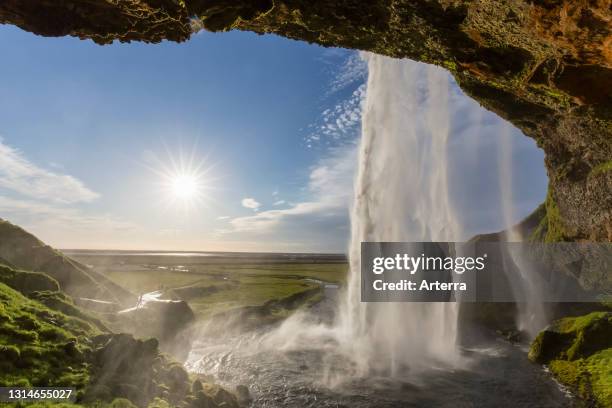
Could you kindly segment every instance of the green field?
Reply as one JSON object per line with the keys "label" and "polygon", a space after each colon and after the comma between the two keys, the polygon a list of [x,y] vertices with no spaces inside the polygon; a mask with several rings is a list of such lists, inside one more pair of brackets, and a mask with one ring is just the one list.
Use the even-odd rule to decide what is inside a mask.
{"label": "green field", "polygon": [[115,282],[136,294],[160,290],[164,291],[164,297],[186,300],[199,318],[206,318],[216,313],[247,306],[260,306],[269,301],[282,299],[300,292],[320,287],[322,283],[343,284],[349,266],[345,263],[239,264],[230,263],[228,264],[207,264],[189,265],[189,271],[171,270],[172,266],[136,265],[106,265],[103,269],[103,273]]}

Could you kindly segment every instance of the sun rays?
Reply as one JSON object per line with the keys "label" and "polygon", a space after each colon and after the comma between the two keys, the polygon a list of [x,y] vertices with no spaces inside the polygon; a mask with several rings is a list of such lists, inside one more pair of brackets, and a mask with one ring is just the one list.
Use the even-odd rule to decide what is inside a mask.
{"label": "sun rays", "polygon": [[212,200],[211,193],[213,189],[214,178],[211,173],[214,165],[209,162],[207,157],[200,154],[196,145],[187,152],[182,148],[178,148],[178,153],[171,151],[166,145],[165,156],[160,156],[153,153],[148,154],[146,167],[158,177],[156,183],[157,189],[156,193],[159,197],[161,202],[167,210],[177,210],[188,213],[205,206]]}

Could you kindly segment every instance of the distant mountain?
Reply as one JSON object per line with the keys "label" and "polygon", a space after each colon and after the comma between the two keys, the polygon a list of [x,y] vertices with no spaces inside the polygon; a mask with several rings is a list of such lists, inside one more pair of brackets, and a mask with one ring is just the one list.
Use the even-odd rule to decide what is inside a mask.
{"label": "distant mountain", "polygon": [[68,257],[44,243],[34,236],[23,229],[7,221],[0,219],[0,263],[20,269],[43,272],[54,278],[63,290],[77,301],[81,298],[97,299],[116,302],[123,305],[132,305],[136,300],[136,296],[94,270]]}

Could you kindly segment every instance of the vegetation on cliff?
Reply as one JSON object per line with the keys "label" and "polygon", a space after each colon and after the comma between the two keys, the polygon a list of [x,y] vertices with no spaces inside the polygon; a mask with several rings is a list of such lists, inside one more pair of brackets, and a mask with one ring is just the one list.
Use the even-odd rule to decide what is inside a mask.
{"label": "vegetation on cliff", "polygon": [[[74,305],[71,298],[60,291],[56,280],[42,273],[15,270],[0,264],[0,386],[69,386],[77,388],[77,401],[87,406],[112,407],[167,407],[172,406],[195,407],[216,407],[223,402],[227,408],[238,407],[237,399],[230,393],[213,385],[196,386],[196,391],[192,390],[193,382],[182,366],[160,352],[157,339],[139,340],[128,334],[116,334],[109,332],[101,321]],[[63,406],[61,403],[40,406]]]}
{"label": "vegetation on cliff", "polygon": [[612,407],[612,312],[594,312],[584,316],[563,318],[555,322],[548,328],[539,334],[532,344],[528,357],[535,362],[547,365],[557,379],[585,399],[603,407]]}
{"label": "vegetation on cliff", "polygon": [[16,268],[30,271],[43,272],[56,280],[64,291],[78,300],[81,297],[107,300],[119,303],[126,302],[131,302],[135,301],[135,296],[102,275],[87,267],[65,256],[58,251],[45,244],[34,236],[21,228],[7,221],[0,219],[0,258],[6,261],[5,263]]}

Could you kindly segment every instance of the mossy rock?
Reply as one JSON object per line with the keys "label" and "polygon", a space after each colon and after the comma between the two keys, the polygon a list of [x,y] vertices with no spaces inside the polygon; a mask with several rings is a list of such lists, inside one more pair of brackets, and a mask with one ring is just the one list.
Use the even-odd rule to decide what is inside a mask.
{"label": "mossy rock", "polygon": [[[160,352],[158,339],[152,338],[145,340],[137,339],[129,334],[116,334],[105,332],[89,322],[76,316],[87,316],[78,307],[71,303],[71,299],[61,292],[34,292],[33,297],[42,301],[30,298],[0,282],[0,386],[64,386],[68,383],[77,389],[77,402],[86,406],[125,408],[152,406],[158,408],[188,406],[197,399],[191,389],[191,380],[183,367]],[[218,386],[201,386],[199,392],[204,392],[210,407],[223,406],[227,408],[236,408],[235,396]],[[54,310],[50,305],[62,310]],[[40,406],[59,406],[53,404]]]}
{"label": "mossy rock", "polygon": [[114,400],[113,400],[111,404],[110,403],[109,408],[136,408],[136,407],[130,400],[122,398],[118,398]]}
{"label": "mossy rock", "polygon": [[612,312],[594,312],[584,316],[560,319],[538,335],[532,344],[529,353],[529,359],[535,362],[548,365],[549,369],[556,378],[586,400],[592,402],[595,406],[612,407]]}
{"label": "mossy rock", "polygon": [[236,396],[220,386],[216,384],[205,383],[203,386],[203,392],[213,400],[217,406],[225,408],[239,408],[239,405]]}
{"label": "mossy rock", "polygon": [[59,284],[56,280],[45,274],[41,273],[17,270],[5,265],[0,265],[0,282],[1,282],[14,289],[25,294],[32,293],[38,291],[47,291],[56,292],[60,290]]}

